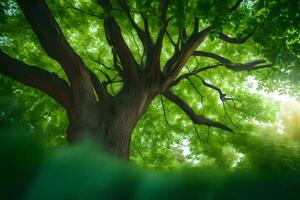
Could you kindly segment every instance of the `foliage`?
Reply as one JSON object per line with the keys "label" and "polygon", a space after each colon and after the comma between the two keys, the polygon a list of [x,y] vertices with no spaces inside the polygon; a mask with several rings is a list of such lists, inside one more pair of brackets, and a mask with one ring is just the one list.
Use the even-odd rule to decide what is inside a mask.
{"label": "foliage", "polygon": [[1,159],[0,175],[1,179],[0,184],[0,199],[19,199],[22,197],[36,175],[36,173],[44,158],[46,151],[42,142],[43,141],[39,135],[31,133],[28,131],[23,131],[27,128],[19,122],[12,123],[10,122],[8,123],[0,122],[1,131],[0,138],[0,161]]}
{"label": "foliage", "polygon": [[167,172],[157,172],[139,169],[123,161],[115,159],[99,150],[99,146],[87,141],[76,145],[46,151],[40,139],[26,133],[22,132],[22,125],[18,128],[8,125],[0,135],[0,158],[2,162],[0,173],[1,177],[0,184],[0,195],[1,199],[83,199],[164,199],[168,198],[177,199],[251,199],[255,198],[262,199],[299,199],[299,174],[285,171],[274,172],[270,171],[241,171],[231,172],[224,170],[214,170],[206,168],[201,168],[174,170]]}
{"label": "foliage", "polygon": [[[162,66],[169,59],[174,51],[172,40],[177,41],[179,37],[185,37],[193,31],[193,21],[195,17],[199,18],[201,30],[212,23],[216,31],[201,45],[200,50],[217,53],[236,62],[243,63],[263,57],[275,64],[273,68],[254,71],[234,72],[223,66],[200,74],[201,78],[219,87],[229,97],[237,98],[235,101],[222,102],[218,92],[205,86],[199,77],[183,80],[171,90],[187,101],[196,112],[233,127],[233,134],[215,128],[193,125],[185,114],[175,105],[170,103],[164,96],[156,98],[135,129],[131,145],[131,159],[140,166],[158,169],[166,169],[183,165],[192,166],[197,165],[218,168],[248,168],[299,171],[299,132],[295,132],[292,139],[276,135],[277,130],[260,128],[265,124],[275,123],[278,110],[276,103],[263,97],[258,93],[250,93],[251,77],[259,82],[259,88],[268,91],[278,90],[282,93],[292,92],[296,95],[298,87],[295,83],[299,81],[299,1],[291,0],[256,0],[244,0],[236,11],[228,15],[229,10],[236,1],[210,0],[199,1],[171,0],[166,17],[172,17],[168,29],[171,39],[165,37],[161,59]],[[49,0],[47,3],[71,45],[101,80],[116,79],[116,83],[111,83],[108,88],[110,94],[115,95],[122,87],[116,72],[106,69],[113,65],[110,46],[107,44],[102,23],[102,17],[113,15],[121,27],[124,37],[139,64],[146,61],[142,54],[142,45],[132,27],[125,12],[121,11],[118,1],[111,1],[116,9],[108,14],[95,1]],[[43,134],[49,146],[66,145],[65,135],[67,123],[66,114],[56,102],[37,91],[23,86],[0,74],[0,122],[21,121],[26,123],[31,131]],[[35,65],[56,74],[67,81],[66,76],[58,63],[48,57],[40,45],[22,13],[14,1],[2,1],[0,5],[0,48],[12,56],[29,64]],[[148,17],[152,38],[155,38],[163,24],[159,17],[161,13],[159,2],[146,0],[140,1],[129,0],[128,3],[133,11],[132,15],[138,25],[143,26],[142,16]],[[246,41],[242,46],[218,40],[218,32],[224,32],[231,36],[244,37],[251,33],[252,38]],[[187,64],[180,75],[196,69],[198,65],[203,66],[214,64],[211,58],[192,58]],[[184,142],[191,152],[186,156],[182,154]],[[288,134],[296,130],[293,127],[285,130]]]}

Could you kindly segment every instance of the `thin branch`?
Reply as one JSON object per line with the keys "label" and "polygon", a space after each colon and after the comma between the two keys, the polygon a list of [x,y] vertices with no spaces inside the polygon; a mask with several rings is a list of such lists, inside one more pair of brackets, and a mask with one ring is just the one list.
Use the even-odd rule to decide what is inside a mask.
{"label": "thin branch", "polygon": [[163,109],[164,118],[166,123],[168,126],[172,126],[169,122],[167,118],[166,111],[164,104],[164,102],[162,96],[160,95],[161,104]]}
{"label": "thin branch", "polygon": [[216,91],[219,93],[219,97],[222,103],[224,112],[225,113],[225,117],[228,117],[231,123],[235,126],[236,126],[231,117],[228,113],[226,108],[225,104],[227,101],[231,101],[235,103],[235,102],[237,99],[229,97],[226,97],[226,94],[222,92],[222,90],[216,86],[212,84],[207,82],[201,77],[197,75],[198,78],[202,80],[203,85]]}
{"label": "thin branch", "polygon": [[196,69],[188,73],[184,74],[180,76],[175,80],[171,83],[170,87],[172,87],[176,85],[184,79],[186,79],[194,75],[196,75],[201,72],[211,69],[217,68],[218,67],[222,65],[220,64],[215,64],[213,65],[212,65],[200,68],[196,68]]}
{"label": "thin branch", "polygon": [[137,23],[136,23],[131,15],[131,10],[129,6],[125,0],[118,0],[119,3],[126,13],[132,26],[135,30],[140,40],[141,41],[145,52],[147,52],[151,45],[150,39],[143,29],[140,28]]}
{"label": "thin branch", "polygon": [[235,123],[233,121],[230,115],[228,114],[225,103],[224,102],[226,101],[222,101],[223,109],[225,114],[225,118],[228,117],[231,123],[236,127],[237,127]]}
{"label": "thin branch", "polygon": [[102,66],[106,69],[108,70],[117,71],[117,70],[113,68],[108,66],[99,60],[98,60],[91,58],[90,58],[92,61]]}
{"label": "thin branch", "polygon": [[194,111],[186,102],[176,95],[169,90],[166,90],[163,94],[165,97],[180,107],[189,117],[195,124],[201,125],[205,125],[214,127],[222,129],[229,132],[233,132],[233,130],[227,126],[218,122],[216,122],[204,117],[204,116],[197,115]]}
{"label": "thin branch", "polygon": [[95,91],[99,99],[102,99],[107,100],[109,96],[109,94],[102,83],[100,81],[96,75],[92,70],[88,69],[88,71],[90,75]]}
{"label": "thin branch", "polygon": [[190,78],[187,78],[188,82],[189,81],[193,88],[200,97],[202,100],[204,97],[195,85]]}
{"label": "thin branch", "polygon": [[[132,13],[143,15],[143,12],[135,10],[130,9],[129,12]],[[122,9],[112,8],[113,11],[122,12],[128,12],[126,10]]]}
{"label": "thin branch", "polygon": [[96,69],[105,76],[106,80],[110,81],[111,79],[109,75],[102,70],[100,69]]}
{"label": "thin branch", "polygon": [[205,81],[202,77],[198,76],[196,76],[200,79],[201,79],[202,82],[204,86],[208,87],[218,92],[219,93],[219,97],[221,101],[236,100],[233,98],[226,97],[226,94],[222,92],[222,90],[216,86]]}
{"label": "thin branch", "polygon": [[[206,143],[209,144],[208,142],[210,137],[211,132],[210,131],[210,127],[208,127],[207,132]],[[211,144],[210,146],[212,147]]]}
{"label": "thin branch", "polygon": [[250,34],[244,37],[240,38],[234,38],[227,35],[222,32],[220,33],[218,33],[218,38],[229,43],[234,44],[242,44],[246,42],[252,35],[253,34]]}
{"label": "thin branch", "polygon": [[105,18],[101,16],[94,13],[88,12],[81,9],[72,5],[69,1],[65,1],[68,5],[69,6],[65,8],[70,9],[71,9],[76,11],[80,13],[88,16],[97,18],[98,19],[102,20]]}
{"label": "thin branch", "polygon": [[225,103],[229,102],[227,101],[232,101],[234,104],[235,107],[235,101],[239,101],[235,98],[229,97],[227,97],[225,93],[223,93],[221,89],[214,85],[205,81],[203,78],[197,75],[195,76],[200,79],[202,81],[203,85],[216,91],[219,93],[219,97],[222,103],[224,112],[225,113],[225,117],[228,117],[233,125],[236,127],[236,126],[231,117],[228,113],[226,108]]}
{"label": "thin branch", "polygon": [[143,65],[143,61],[144,51],[142,55],[140,52],[140,49],[138,44],[135,38],[135,36],[132,31],[130,31],[131,35],[131,36],[136,47],[138,52],[138,56],[140,57],[140,61],[141,65]]}
{"label": "thin branch", "polygon": [[89,59],[95,63],[96,63],[102,66],[106,69],[109,70],[116,71],[118,70],[112,67],[107,66],[107,65],[100,61],[100,59],[98,59],[98,60],[92,57],[92,55],[90,55],[86,47],[83,48],[85,48],[85,52],[88,58]]}
{"label": "thin branch", "polygon": [[234,63],[230,60],[228,59],[213,53],[201,51],[196,51],[192,54],[195,56],[200,56],[212,58],[218,61],[227,68],[234,71],[248,71],[260,69],[264,68],[268,68],[272,67],[272,64],[264,64],[267,62],[264,60],[257,60],[243,64],[241,63]]}
{"label": "thin branch", "polygon": [[167,30],[166,33],[166,34],[172,45],[176,48],[178,46],[173,40],[171,36],[168,32]]}
{"label": "thin branch", "polygon": [[195,125],[194,123],[193,126],[197,137],[199,140],[201,144],[202,140],[196,126]]}

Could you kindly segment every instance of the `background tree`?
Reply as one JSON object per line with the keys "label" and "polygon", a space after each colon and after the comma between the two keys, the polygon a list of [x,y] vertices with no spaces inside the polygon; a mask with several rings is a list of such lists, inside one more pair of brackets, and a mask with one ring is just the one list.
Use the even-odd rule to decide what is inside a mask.
{"label": "background tree", "polygon": [[[11,1],[1,4],[4,15],[1,26],[1,41],[0,72],[24,84],[40,90],[56,100],[66,111],[69,121],[67,136],[69,143],[88,136],[95,137],[110,151],[119,156],[128,158],[132,131],[155,97],[161,94],[162,110],[167,121],[167,116],[164,104],[165,98],[180,108],[191,120],[194,124],[218,128],[228,132],[233,132],[234,122],[226,109],[226,105],[246,110],[237,98],[228,97],[220,86],[229,81],[238,83],[245,79],[247,74],[238,75],[232,72],[249,71],[271,67],[270,62],[260,59],[264,57],[279,64],[283,63],[281,52],[289,52],[290,62],[286,68],[294,69],[298,58],[296,52],[299,46],[295,32],[299,24],[299,16],[297,10],[299,3],[295,1],[255,1],[188,1],[103,1],[46,1],[18,1],[19,8]],[[213,106],[224,108],[226,119],[218,120],[219,108],[213,112]],[[202,105],[195,105],[205,96],[213,93],[213,100],[204,100]],[[190,89],[194,89],[199,96],[198,100],[189,96]],[[255,77],[264,77],[266,73],[255,73]],[[203,112],[207,106],[210,110],[209,116]],[[222,83],[214,71],[222,74]],[[270,28],[270,19],[274,19],[274,23]],[[202,86],[207,92],[198,91]],[[219,84],[213,83],[207,79],[214,80]],[[270,33],[272,40],[268,40]]]}

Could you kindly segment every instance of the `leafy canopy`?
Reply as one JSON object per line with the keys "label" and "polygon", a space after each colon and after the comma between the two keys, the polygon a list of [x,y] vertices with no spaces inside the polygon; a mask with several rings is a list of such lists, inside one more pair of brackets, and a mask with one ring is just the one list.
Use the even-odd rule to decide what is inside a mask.
{"label": "leafy canopy", "polygon": [[[214,28],[214,32],[197,50],[215,53],[238,63],[245,63],[258,59],[265,58],[273,64],[273,68],[254,71],[235,72],[223,66],[202,72],[199,77],[194,76],[189,79],[185,79],[172,88],[173,92],[184,99],[196,112],[233,127],[236,134],[229,134],[222,130],[200,126],[195,126],[181,110],[162,96],[157,97],[135,129],[132,142],[131,159],[140,164],[156,168],[162,168],[181,163],[199,162],[204,165],[230,168],[234,165],[269,167],[278,162],[275,158],[281,159],[289,154],[288,159],[293,160],[298,158],[299,144],[289,141],[281,145],[282,141],[265,132],[277,132],[273,130],[261,130],[261,124],[275,123],[278,108],[271,99],[266,99],[259,94],[249,92],[254,79],[259,81],[259,87],[269,91],[279,90],[295,92],[297,87],[286,82],[298,80],[300,74],[299,67],[299,43],[300,2],[293,0],[246,0],[242,1],[206,0],[170,0],[165,16],[169,19],[167,35],[163,40],[161,59],[162,68],[173,54],[176,48],[173,44],[181,38],[185,40],[193,32],[195,25],[194,20],[198,19],[200,30],[211,24]],[[122,86],[122,82],[116,71],[109,69],[115,63],[104,33],[103,18],[107,16],[114,16],[121,28],[124,37],[135,58],[140,64],[146,62],[141,42],[120,2],[116,0],[112,1],[113,8],[112,12],[105,12],[94,0],[49,0],[47,3],[69,42],[91,70],[102,80],[108,81],[109,94],[116,95]],[[67,122],[65,113],[57,103],[33,89],[27,88],[0,74],[1,106],[0,121],[12,121],[20,119],[26,122],[32,130],[39,131],[45,135],[50,146],[65,144],[65,134]],[[47,56],[41,47],[21,11],[13,0],[5,0],[0,3],[0,48],[12,56],[29,64],[39,66],[65,79],[65,75],[58,64]],[[147,18],[152,39],[157,37],[165,22],[161,20],[162,10],[160,1],[131,1],[127,1],[130,8],[130,14],[138,26],[143,27],[144,23],[143,19]],[[198,68],[216,64],[215,60],[208,57],[193,57],[189,61],[179,75],[186,74]],[[248,40],[242,45],[233,44],[219,39],[219,32],[225,33],[233,38],[247,38]],[[264,157],[257,156],[257,148],[271,153],[275,149],[279,152],[271,162],[267,163]],[[213,84],[234,101],[222,101],[220,93],[204,83]],[[180,147],[185,144],[190,147],[190,155],[183,156]],[[245,162],[236,163],[242,155],[246,156]],[[288,164],[282,168],[298,168],[292,164]]]}

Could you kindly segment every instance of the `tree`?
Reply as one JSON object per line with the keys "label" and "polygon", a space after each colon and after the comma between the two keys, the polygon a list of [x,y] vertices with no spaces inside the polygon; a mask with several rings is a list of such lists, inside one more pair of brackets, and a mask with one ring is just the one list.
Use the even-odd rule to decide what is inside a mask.
{"label": "tree", "polygon": [[[299,4],[294,1],[285,1],[280,3],[260,1],[255,2],[238,0],[234,1],[171,1],[165,0],[152,2],[147,0],[138,2],[118,0],[80,1],[49,2],[34,0],[28,1],[18,0],[16,8],[8,6],[14,2],[8,1],[6,13],[8,20],[13,17],[17,21],[18,27],[22,26],[33,31],[40,45],[47,55],[58,63],[48,62],[54,65],[59,65],[65,74],[61,75],[49,71],[41,66],[32,65],[21,59],[15,58],[0,50],[0,73],[28,86],[38,89],[54,99],[66,110],[69,121],[67,136],[68,141],[72,143],[86,137],[95,137],[106,149],[114,154],[128,159],[132,130],[156,96],[162,95],[181,109],[191,120],[195,125],[205,125],[218,128],[230,132],[234,132],[232,128],[222,123],[199,114],[190,106],[188,101],[180,97],[174,90],[183,79],[192,82],[190,78],[197,77],[204,86],[218,93],[221,102],[231,102],[235,103],[236,99],[227,96],[220,88],[206,80],[199,74],[222,67],[234,72],[248,71],[271,68],[274,54],[267,51],[274,43],[266,43],[267,34],[261,31],[266,29],[269,18],[277,12],[282,13],[277,20],[276,25],[292,18],[292,23],[296,23],[298,16],[285,14],[285,9],[292,9],[296,13],[294,9]],[[232,44],[236,46],[244,44],[257,48],[261,51],[255,55],[258,59],[236,62],[214,52],[200,50],[201,45],[205,44],[209,38],[219,43]],[[87,34],[93,35],[96,47],[106,40],[106,45],[103,49],[105,56],[101,54],[100,50],[95,51],[85,46],[85,41],[79,41],[84,46],[75,50],[69,42],[76,34],[69,33],[82,25],[88,29]],[[212,65],[202,66],[197,59],[211,61]],[[287,27],[281,27],[280,32],[289,33],[291,29]],[[98,64],[102,67],[88,67],[88,63]],[[20,7],[30,27],[25,22],[19,9]],[[1,47],[13,55],[8,46]],[[100,52],[99,59],[95,59],[95,52]],[[238,49],[232,47],[233,53],[238,53]],[[295,46],[293,41],[286,46]],[[191,71],[188,65],[196,66]],[[278,34],[270,30],[275,38]],[[260,59],[263,55],[267,59]],[[30,49],[26,54],[31,54]],[[295,57],[291,52],[291,57]]]}

